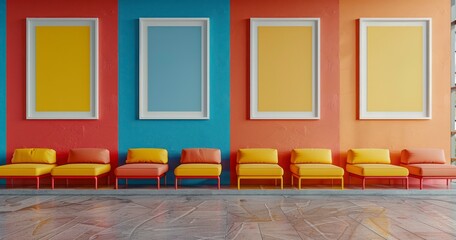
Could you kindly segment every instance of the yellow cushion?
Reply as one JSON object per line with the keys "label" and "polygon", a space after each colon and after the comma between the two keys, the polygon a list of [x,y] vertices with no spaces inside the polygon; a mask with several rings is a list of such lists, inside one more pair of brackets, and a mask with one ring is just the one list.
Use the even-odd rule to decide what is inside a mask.
{"label": "yellow cushion", "polygon": [[317,176],[326,177],[342,177],[344,174],[344,169],[340,167],[330,164],[291,164],[290,167],[291,172],[295,174],[296,175],[304,177],[306,176],[313,177],[319,177]]}
{"label": "yellow cushion", "polygon": [[252,148],[248,149],[239,149],[237,156],[237,163],[241,164],[248,163],[252,163],[256,164],[258,163],[277,164],[278,162],[278,154],[276,149],[260,148]]}
{"label": "yellow cushion", "polygon": [[182,164],[175,168],[174,172],[175,176],[220,176],[222,169],[222,168],[221,164],[207,164],[190,163],[186,164]]}
{"label": "yellow cushion", "polygon": [[55,164],[56,162],[56,154],[55,150],[51,149],[43,148],[25,148],[21,149],[15,149],[11,163],[40,163]]}
{"label": "yellow cushion", "polygon": [[388,176],[386,177],[395,176],[408,176],[409,172],[407,168],[402,167],[394,165],[386,164],[357,164],[353,165],[351,164],[347,164],[346,168],[347,172],[358,175],[363,176],[369,177],[369,176],[373,177],[374,176]]}
{"label": "yellow cushion", "polygon": [[275,164],[237,164],[236,172],[238,176],[283,176],[284,171],[283,170],[279,165]]}
{"label": "yellow cushion", "polygon": [[100,164],[80,163],[76,163],[72,164],[67,164],[56,167],[52,170],[51,174],[54,176],[97,176],[109,172],[111,168],[110,164]]}
{"label": "yellow cushion", "polygon": [[0,167],[0,176],[38,176],[46,174],[49,174],[51,171],[56,165],[50,164],[36,164],[26,163],[22,163],[20,164],[9,164],[1,166]]}
{"label": "yellow cushion", "polygon": [[291,164],[312,163],[330,164],[332,163],[332,159],[331,150],[329,149],[293,149],[292,153],[291,154]]}
{"label": "yellow cushion", "polygon": [[126,163],[159,163],[164,164],[168,163],[168,153],[166,149],[150,148],[137,148],[133,149],[129,149],[128,152]]}
{"label": "yellow cushion", "polygon": [[351,149],[348,151],[347,158],[347,163],[354,164],[372,164],[377,163],[388,164],[390,163],[390,159],[389,150],[387,149]]}

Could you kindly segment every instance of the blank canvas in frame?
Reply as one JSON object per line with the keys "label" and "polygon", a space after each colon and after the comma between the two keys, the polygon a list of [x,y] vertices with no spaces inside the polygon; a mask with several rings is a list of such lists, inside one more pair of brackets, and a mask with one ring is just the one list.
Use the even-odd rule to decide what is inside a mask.
{"label": "blank canvas in frame", "polygon": [[360,23],[360,103],[360,119],[431,119],[431,19],[423,18],[361,18]]}
{"label": "blank canvas in frame", "polygon": [[205,18],[141,18],[140,23],[140,84],[139,95],[140,119],[209,119],[209,67],[208,63],[209,49],[209,19]]}
{"label": "blank canvas in frame", "polygon": [[27,18],[27,111],[26,115],[27,119],[98,119],[98,19],[94,18]]}
{"label": "blank canvas in frame", "polygon": [[320,119],[320,113],[319,78],[320,80],[319,65],[319,19],[299,18],[252,18],[250,22],[251,32],[251,46],[250,107],[250,119]]}

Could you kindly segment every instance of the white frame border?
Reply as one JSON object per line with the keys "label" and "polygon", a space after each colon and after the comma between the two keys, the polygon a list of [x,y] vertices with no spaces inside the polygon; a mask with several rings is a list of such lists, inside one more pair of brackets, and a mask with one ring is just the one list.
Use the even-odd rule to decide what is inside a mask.
{"label": "white frame border", "polygon": [[[359,85],[359,119],[432,119],[432,18],[360,18],[359,29],[359,36],[360,40],[359,45],[359,72],[360,76]],[[423,111],[419,112],[367,112],[367,86],[368,82],[367,75],[367,26],[423,26],[423,52],[424,56],[423,61]]]}
{"label": "white frame border", "polygon": [[[210,23],[209,18],[140,18],[139,23],[139,95],[139,119],[203,119],[201,120],[209,119],[210,114],[210,73],[209,69],[210,35]],[[148,72],[147,65],[148,61],[147,57],[148,41],[147,26],[198,26],[202,27],[202,49],[202,61],[201,98],[201,111],[148,111]]]}
{"label": "white frame border", "polygon": [[[26,119],[99,119],[98,81],[98,57],[99,53],[98,42],[98,18],[26,18],[27,28],[27,36],[26,40],[27,48],[26,84],[27,82],[26,93]],[[35,30],[36,26],[90,26],[90,58],[91,62],[90,67],[90,112],[36,112],[36,76],[35,74],[36,70],[35,51],[36,53]]]}
{"label": "white frame border", "polygon": [[[250,119],[320,119],[320,18],[251,18],[250,21]],[[311,26],[313,35],[312,54],[313,63],[312,90],[312,95],[313,111],[309,112],[259,112],[258,109],[258,26]]]}

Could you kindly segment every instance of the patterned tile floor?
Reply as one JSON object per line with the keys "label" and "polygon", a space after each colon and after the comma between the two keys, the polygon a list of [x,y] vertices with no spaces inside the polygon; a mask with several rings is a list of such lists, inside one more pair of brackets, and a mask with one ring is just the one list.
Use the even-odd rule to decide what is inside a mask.
{"label": "patterned tile floor", "polygon": [[18,194],[4,189],[0,194],[0,239],[174,239],[288,239],[440,239],[456,239],[456,194],[444,194],[448,191],[433,190],[434,195],[387,194],[384,190],[362,195],[317,194],[299,195],[245,195],[237,194],[225,195],[199,194],[163,195],[119,194],[109,195],[109,190],[97,192],[106,194],[95,195],[82,192],[74,195],[58,194]]}

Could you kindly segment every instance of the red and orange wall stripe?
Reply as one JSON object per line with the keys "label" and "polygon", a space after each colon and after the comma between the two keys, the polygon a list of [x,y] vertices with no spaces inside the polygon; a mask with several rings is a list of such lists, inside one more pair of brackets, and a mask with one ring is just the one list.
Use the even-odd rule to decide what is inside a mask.
{"label": "red and orange wall stripe", "polygon": [[[450,0],[324,0],[193,0],[108,0],[98,1],[84,0],[74,1],[52,0],[0,0],[0,163],[8,162],[15,148],[28,147],[46,147],[56,149],[60,165],[64,163],[69,149],[79,147],[102,147],[110,150],[113,169],[124,162],[128,148],[139,147],[155,147],[168,149],[171,169],[178,164],[181,149],[193,147],[212,147],[221,149],[223,167],[222,184],[235,183],[235,165],[237,148],[265,147],[278,149],[280,164],[286,171],[285,183],[289,182],[288,164],[292,148],[317,147],[332,149],[335,165],[345,166],[346,152],[349,148],[370,147],[391,149],[393,163],[398,163],[400,150],[409,147],[441,147],[450,157]],[[431,120],[358,120],[358,19],[364,17],[432,17],[432,102],[433,116]],[[99,99],[100,118],[96,120],[25,120],[26,56],[26,17],[99,17]],[[249,120],[249,113],[249,56],[249,20],[253,17],[298,17],[321,18],[321,118],[317,120]],[[210,37],[210,93],[210,120],[138,120],[139,35],[138,26],[140,17],[209,17],[211,22]]]}

